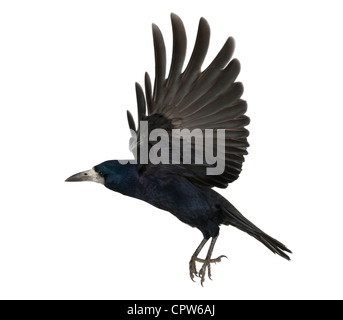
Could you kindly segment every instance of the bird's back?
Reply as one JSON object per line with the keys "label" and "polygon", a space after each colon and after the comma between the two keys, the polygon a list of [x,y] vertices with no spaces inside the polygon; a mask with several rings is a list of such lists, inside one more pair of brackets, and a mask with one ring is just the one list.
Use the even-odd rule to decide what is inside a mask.
{"label": "bird's back", "polygon": [[184,177],[165,171],[159,169],[159,166],[154,166],[154,171],[141,174],[138,179],[137,184],[137,192],[136,197],[149,203],[159,208],[170,212],[179,219],[185,223],[197,228],[207,235],[214,236],[219,232],[219,226],[223,221],[222,207],[230,203],[219,194],[210,188],[194,184]]}

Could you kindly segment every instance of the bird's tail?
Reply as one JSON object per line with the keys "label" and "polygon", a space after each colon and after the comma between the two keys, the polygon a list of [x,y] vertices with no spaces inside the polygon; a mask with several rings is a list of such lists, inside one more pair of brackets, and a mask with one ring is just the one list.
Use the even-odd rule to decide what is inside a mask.
{"label": "bird's tail", "polygon": [[269,249],[274,253],[279,255],[285,259],[290,260],[290,258],[285,252],[292,253],[286,246],[277,240],[268,235],[258,228],[241,214],[230,202],[230,205],[223,208],[224,214],[225,215],[223,223],[234,226],[239,229],[247,233],[265,245]]}

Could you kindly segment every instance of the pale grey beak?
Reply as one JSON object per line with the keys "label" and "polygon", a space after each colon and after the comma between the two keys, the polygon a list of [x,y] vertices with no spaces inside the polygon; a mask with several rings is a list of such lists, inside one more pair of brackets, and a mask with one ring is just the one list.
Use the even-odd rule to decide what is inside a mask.
{"label": "pale grey beak", "polygon": [[99,183],[104,184],[104,177],[100,176],[94,169],[90,169],[90,170],[85,171],[75,174],[71,176],[64,181],[69,182],[73,182],[90,181]]}

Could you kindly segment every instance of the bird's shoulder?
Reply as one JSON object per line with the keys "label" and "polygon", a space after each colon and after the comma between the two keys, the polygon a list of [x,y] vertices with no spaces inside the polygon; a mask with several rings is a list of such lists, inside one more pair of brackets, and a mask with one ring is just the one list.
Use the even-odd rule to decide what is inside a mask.
{"label": "bird's shoulder", "polygon": [[179,217],[194,216],[204,216],[203,219],[213,208],[213,203],[211,203],[210,195],[212,190],[208,188],[194,184],[184,177],[168,170],[164,170],[163,167],[156,165],[148,168],[139,175],[137,190],[138,190],[139,198],[161,209],[169,211]]}
{"label": "bird's shoulder", "polygon": [[138,179],[139,183],[145,186],[151,185],[170,186],[174,185],[183,186],[187,186],[193,188],[199,188],[199,186],[195,185],[185,177],[182,168],[175,165],[164,165],[160,164],[156,165],[150,164],[141,166],[137,171],[138,173]]}

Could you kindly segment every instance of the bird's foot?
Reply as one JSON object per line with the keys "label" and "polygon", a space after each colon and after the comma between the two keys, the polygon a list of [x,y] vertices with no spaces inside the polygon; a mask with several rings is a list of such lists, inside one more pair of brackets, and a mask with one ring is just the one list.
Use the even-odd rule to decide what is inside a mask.
{"label": "bird's foot", "polygon": [[[203,287],[203,282],[205,281],[206,271],[207,268],[209,280],[213,280],[211,278],[211,263],[215,263],[220,262],[223,257],[228,258],[224,255],[222,255],[214,259],[203,259],[193,256],[190,261],[190,276],[192,281],[194,281],[194,276],[199,276],[201,279],[201,284]],[[198,274],[196,267],[196,262],[203,263],[203,264]]]}
{"label": "bird's foot", "polygon": [[196,268],[196,264],[197,258],[196,256],[192,256],[192,257],[189,263],[190,275],[192,281],[194,282],[194,276],[198,276],[198,273]]}

